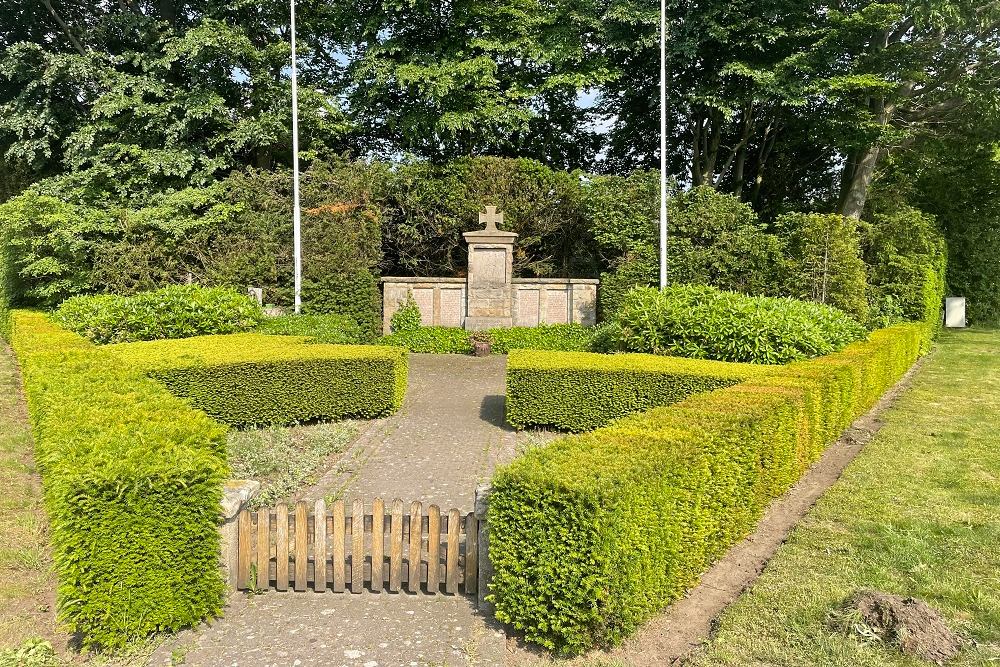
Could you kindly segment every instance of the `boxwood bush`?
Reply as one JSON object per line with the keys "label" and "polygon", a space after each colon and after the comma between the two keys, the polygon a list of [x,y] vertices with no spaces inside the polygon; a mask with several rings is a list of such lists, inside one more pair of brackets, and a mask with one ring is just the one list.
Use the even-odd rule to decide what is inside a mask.
{"label": "boxwood bush", "polygon": [[529,350],[514,350],[508,357],[506,375],[506,406],[508,422],[517,428],[533,426],[550,426],[561,430],[578,431],[592,430],[625,415],[680,401],[690,395],[732,385],[760,373],[762,369],[752,365],[636,354],[609,355],[580,352],[544,352]]}
{"label": "boxwood bush", "polygon": [[255,334],[226,335],[119,344],[105,348],[130,366],[165,384],[173,394],[189,399],[193,405],[224,423],[240,426],[263,425],[282,425],[326,419],[353,417],[371,418],[393,413],[401,404],[405,393],[407,377],[407,359],[404,351],[387,347],[352,345],[307,344],[308,338]]}
{"label": "boxwood bush", "polygon": [[684,594],[713,560],[753,529],[770,500],[785,491],[853,419],[865,412],[900,377],[919,355],[928,329],[920,324],[883,329],[835,354],[782,367],[739,384],[690,397],[677,404],[634,415],[591,433],[566,437],[530,451],[496,473],[489,505],[490,557],[496,571],[491,586],[497,618],[524,633],[527,639],[561,653],[577,653],[593,646],[617,644],[657,611]]}
{"label": "boxwood bush", "polygon": [[191,285],[170,287],[128,296],[106,295],[77,296],[64,301],[55,312],[55,321],[64,327],[80,334],[99,344],[188,337],[201,335],[233,333],[251,330],[263,320],[263,311],[252,298],[229,288],[207,288]]}
{"label": "boxwood bush", "polygon": [[329,314],[323,315],[291,315],[267,318],[257,327],[256,332],[265,334],[299,336],[306,337],[315,342],[335,344],[361,344],[370,342],[375,337],[367,330],[362,328],[352,316]]}
{"label": "boxwood bush", "polygon": [[650,288],[637,288],[628,294],[614,321],[617,347],[625,351],[673,355],[692,358],[765,364],[779,364],[829,354],[866,335],[865,327],[845,313],[829,306],[792,299],[747,296],[703,286],[678,285],[661,290]]}
{"label": "boxwood bush", "polygon": [[9,336],[21,369],[50,524],[55,570],[58,576],[58,616],[71,632],[80,634],[85,646],[115,649],[156,632],[174,631],[220,612],[225,587],[219,569],[219,537],[216,524],[223,483],[228,474],[225,458],[225,428],[157,383],[132,371],[113,354],[95,348],[82,337],[57,327],[42,314],[13,311]]}

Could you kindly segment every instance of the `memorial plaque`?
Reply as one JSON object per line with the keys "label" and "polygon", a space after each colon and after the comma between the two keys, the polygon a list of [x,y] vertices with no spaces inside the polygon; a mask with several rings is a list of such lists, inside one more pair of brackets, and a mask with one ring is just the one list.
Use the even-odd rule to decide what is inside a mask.
{"label": "memorial plaque", "polygon": [[545,324],[565,324],[569,322],[568,303],[568,293],[564,290],[545,290],[546,295]]}
{"label": "memorial plaque", "polygon": [[434,324],[433,301],[433,296],[434,292],[433,288],[420,288],[412,290],[413,298],[420,310],[421,314],[421,324],[424,326],[431,326]]}
{"label": "memorial plaque", "polygon": [[539,290],[533,289],[523,289],[517,291],[517,313],[516,326],[536,326],[539,322]]}
{"label": "memorial plaque", "polygon": [[506,285],[508,281],[507,270],[507,259],[508,251],[503,248],[478,248],[472,254],[470,270],[473,279],[472,288],[482,288],[501,287]]}
{"label": "memorial plaque", "polygon": [[462,293],[462,289],[440,289],[440,309],[439,318],[441,326],[454,327],[458,327],[462,326],[463,305]]}

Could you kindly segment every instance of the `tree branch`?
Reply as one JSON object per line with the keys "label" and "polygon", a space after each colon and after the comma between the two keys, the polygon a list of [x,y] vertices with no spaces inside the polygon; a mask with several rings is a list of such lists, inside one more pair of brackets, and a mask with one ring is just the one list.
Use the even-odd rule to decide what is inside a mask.
{"label": "tree branch", "polygon": [[87,52],[82,44],[73,34],[69,26],[63,20],[53,6],[50,0],[42,0],[42,3],[53,17],[65,35],[80,54],[86,56]]}

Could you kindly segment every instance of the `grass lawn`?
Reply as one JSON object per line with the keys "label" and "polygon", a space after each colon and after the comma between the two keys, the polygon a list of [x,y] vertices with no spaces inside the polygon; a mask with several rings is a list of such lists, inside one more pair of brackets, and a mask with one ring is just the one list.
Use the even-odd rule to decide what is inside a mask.
{"label": "grass lawn", "polygon": [[255,508],[273,505],[303,487],[315,482],[317,476],[323,474],[345,450],[358,433],[360,423],[350,421],[284,428],[277,427],[258,430],[231,430],[227,443],[229,460],[234,478],[261,481],[261,492],[250,504]]}
{"label": "grass lawn", "polygon": [[32,637],[43,637],[56,646],[65,646],[67,637],[57,632],[54,613],[56,583],[51,565],[47,539],[47,521],[43,506],[40,480],[33,470],[32,444],[26,411],[21,396],[20,381],[11,351],[0,341],[0,606],[0,661],[4,649],[9,649]]}
{"label": "grass lawn", "polygon": [[756,584],[722,616],[716,636],[693,662],[701,667],[720,665],[870,666],[923,664],[854,631],[834,631],[831,621],[842,602],[860,587],[919,597],[941,611],[953,629],[971,641],[951,665],[1000,664],[1000,331],[947,332],[911,387],[885,416],[885,425],[832,489],[823,497],[778,552]]}

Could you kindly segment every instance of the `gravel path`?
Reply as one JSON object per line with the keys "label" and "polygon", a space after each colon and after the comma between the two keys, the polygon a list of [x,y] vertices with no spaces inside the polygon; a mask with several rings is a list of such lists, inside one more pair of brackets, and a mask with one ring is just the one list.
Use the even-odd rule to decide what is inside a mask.
{"label": "gravel path", "polygon": [[[152,654],[150,665],[305,667],[309,666],[356,667],[490,667],[502,665],[507,653],[505,634],[475,611],[473,601],[465,597],[377,593],[349,594],[269,593],[259,596],[233,595],[224,619],[171,638]],[[299,496],[309,500],[324,497],[363,498],[368,506],[376,496],[437,504],[443,509],[471,510],[476,486],[489,479],[495,466],[515,456],[519,435],[504,424],[504,357],[477,358],[457,355],[410,355],[409,387],[403,408],[395,416],[371,422],[334,469]]]}

